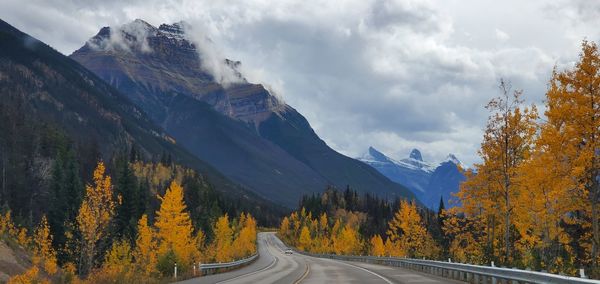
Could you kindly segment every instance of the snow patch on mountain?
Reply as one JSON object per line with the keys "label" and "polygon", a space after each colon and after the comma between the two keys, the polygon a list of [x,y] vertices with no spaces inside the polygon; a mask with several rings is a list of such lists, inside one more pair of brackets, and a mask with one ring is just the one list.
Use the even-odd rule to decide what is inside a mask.
{"label": "snow patch on mountain", "polygon": [[413,149],[407,158],[396,160],[386,155],[372,147],[369,147],[368,152],[357,159],[368,164],[380,172],[393,181],[406,186],[412,190],[415,194],[424,204],[432,209],[437,209],[432,206],[438,206],[440,197],[444,199],[445,204],[448,206],[452,194],[458,191],[459,183],[465,178],[458,168],[464,167],[459,159],[453,154],[449,154],[444,160],[438,163],[432,163],[424,161],[421,152],[417,149]]}

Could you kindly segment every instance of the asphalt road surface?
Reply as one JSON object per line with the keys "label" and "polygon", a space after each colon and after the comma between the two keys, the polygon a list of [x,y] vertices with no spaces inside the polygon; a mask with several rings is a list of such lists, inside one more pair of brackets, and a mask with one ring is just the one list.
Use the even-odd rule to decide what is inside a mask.
{"label": "asphalt road surface", "polygon": [[417,283],[421,284],[438,283],[463,283],[418,272],[401,268],[355,262],[351,262],[311,257],[298,254],[285,255],[284,251],[288,248],[272,232],[259,233],[257,239],[260,256],[256,261],[245,267],[229,272],[190,279],[179,283],[226,283],[230,284],[241,283],[264,284],[277,283],[324,283],[328,284],[339,283],[381,283],[385,284],[398,283]]}

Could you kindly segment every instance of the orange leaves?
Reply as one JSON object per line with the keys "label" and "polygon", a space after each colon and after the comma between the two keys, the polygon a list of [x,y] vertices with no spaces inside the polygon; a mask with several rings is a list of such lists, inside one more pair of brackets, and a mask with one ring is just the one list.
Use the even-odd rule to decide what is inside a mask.
{"label": "orange leaves", "polygon": [[50,275],[54,275],[58,269],[56,252],[52,246],[52,238],[46,217],[44,215],[38,227],[35,231],[33,238],[33,264],[41,267]]}
{"label": "orange leaves", "polygon": [[312,242],[310,232],[307,226],[303,226],[299,237],[298,244],[298,249],[303,250],[309,251],[311,250]]}
{"label": "orange leaves", "polygon": [[194,229],[190,217],[183,199],[183,188],[177,182],[173,181],[167,190],[164,196],[158,198],[162,201],[160,208],[156,213],[156,221],[155,225],[158,230],[157,237],[159,242],[158,251],[159,255],[164,255],[172,250],[181,263],[181,267],[187,267],[198,258],[199,252],[195,245],[195,241],[193,237],[193,233]]}
{"label": "orange leaves", "polygon": [[414,258],[418,258],[422,257],[433,258],[439,254],[439,248],[423,224],[421,217],[414,202],[409,202],[405,200],[401,200],[399,209],[395,214],[393,219],[389,222],[387,234],[389,239],[394,247],[395,256],[404,256]]}
{"label": "orange leaves", "polygon": [[233,256],[237,259],[253,254],[256,250],[256,220],[249,214],[241,213],[239,220],[241,227],[239,233],[233,242],[233,247],[234,251]]}
{"label": "orange leaves", "polygon": [[383,240],[380,235],[374,235],[370,240],[370,253],[371,255],[380,257],[385,255],[385,246]]}
{"label": "orange leaves", "polygon": [[105,167],[103,162],[99,162],[93,174],[93,185],[86,185],[86,193],[76,218],[77,224],[82,236],[82,252],[83,256],[82,271],[85,274],[94,264],[94,258],[97,253],[96,243],[108,233],[108,227],[115,214],[115,209],[116,203],[113,197],[111,178],[105,175]]}
{"label": "orange leaves", "polygon": [[214,228],[214,238],[213,243],[209,246],[211,251],[210,253],[212,260],[219,262],[228,262],[248,256],[256,252],[256,233],[257,235],[256,220],[249,214],[241,213],[237,221],[237,227],[235,218],[231,223],[228,215],[226,214],[218,219]]}
{"label": "orange leaves", "polygon": [[148,225],[147,215],[143,215],[138,222],[137,229],[137,236],[133,253],[133,257],[135,260],[138,270],[146,277],[150,277],[156,274],[157,258],[157,245],[156,234],[153,228]]}
{"label": "orange leaves", "polygon": [[214,257],[217,262],[227,262],[232,260],[232,254],[233,256],[232,247],[233,231],[230,226],[229,221],[228,215],[226,214],[217,220],[214,230],[215,238],[214,242],[215,248],[215,257]]}

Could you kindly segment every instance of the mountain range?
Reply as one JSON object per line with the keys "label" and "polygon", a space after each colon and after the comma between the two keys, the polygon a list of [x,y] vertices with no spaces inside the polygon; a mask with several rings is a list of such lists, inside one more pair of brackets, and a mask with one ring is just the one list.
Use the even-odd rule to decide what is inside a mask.
{"label": "mountain range", "polygon": [[[0,160],[3,170],[1,198],[18,216],[32,216],[26,212],[37,212],[50,202],[48,190],[55,159],[53,152],[60,151],[55,149],[64,134],[76,150],[74,155],[81,161],[90,160],[92,165],[82,165],[87,172],[91,172],[98,158],[109,159],[121,151],[129,149],[134,145],[140,155],[150,160],[161,155],[169,155],[175,162],[194,169],[226,198],[240,203],[240,210],[282,213],[284,208],[248,190],[244,186],[232,181],[208,163],[200,159],[175,142],[173,137],[152,121],[141,107],[134,104],[125,96],[86,68],[40,41],[18,30],[0,19],[0,113]],[[82,156],[92,156],[89,160]]]}
{"label": "mountain range", "polygon": [[336,152],[317,136],[306,119],[293,108],[273,95],[262,85],[249,83],[238,70],[241,63],[223,58],[218,61],[219,72],[208,70],[210,59],[189,35],[190,26],[185,23],[163,24],[158,27],[153,26],[142,20],[136,20],[128,24],[117,27],[104,27],[70,57],[114,87],[123,98],[130,101],[179,146],[184,148],[200,160],[205,161],[229,179],[264,198],[291,208],[295,207],[301,196],[323,190],[329,185],[344,189],[347,185],[360,192],[367,192],[389,198],[415,198],[409,189],[393,181],[366,164]]}
{"label": "mountain range", "polygon": [[457,204],[452,194],[458,192],[460,183],[465,180],[464,174],[459,169],[463,167],[461,163],[453,154],[449,154],[443,162],[436,164],[424,162],[421,153],[418,149],[414,149],[410,152],[409,157],[399,160],[395,160],[387,156],[373,147],[369,147],[368,151],[358,159],[378,170],[378,171],[392,180],[409,188],[422,203],[433,210],[437,210],[441,198],[444,202],[447,209]]}

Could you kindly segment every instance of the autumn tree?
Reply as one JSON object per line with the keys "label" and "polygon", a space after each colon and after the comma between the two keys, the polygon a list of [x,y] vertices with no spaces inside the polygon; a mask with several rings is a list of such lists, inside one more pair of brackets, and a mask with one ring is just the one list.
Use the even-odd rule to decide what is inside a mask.
{"label": "autumn tree", "polygon": [[101,268],[93,272],[92,273],[87,280],[91,283],[131,283],[135,281],[137,277],[133,264],[133,258],[129,241],[125,240],[119,240],[114,242],[107,254]]}
{"label": "autumn tree", "polygon": [[307,226],[303,226],[301,231],[300,234],[298,242],[298,249],[305,251],[309,251],[311,249],[312,241],[310,232],[308,227]]}
{"label": "autumn tree", "polygon": [[226,214],[217,220],[214,230],[214,245],[215,261],[220,262],[227,262],[232,260],[233,256],[232,246],[233,236],[233,231],[230,225],[229,218],[227,214]]}
{"label": "autumn tree", "polygon": [[256,220],[249,214],[241,213],[239,218],[240,226],[239,232],[233,242],[234,254],[234,258],[241,258],[253,254],[256,250],[256,237],[257,233],[256,228]]}
{"label": "autumn tree", "polygon": [[419,257],[424,257],[433,258],[439,253],[439,249],[423,224],[422,220],[415,203],[404,200],[401,200],[399,209],[395,214],[393,219],[389,223],[389,228],[387,232],[388,238],[396,248],[395,251],[402,254],[396,256]]}
{"label": "autumn tree", "polygon": [[146,277],[150,277],[156,274],[157,258],[157,245],[155,233],[152,227],[148,225],[147,215],[143,215],[138,222],[137,229],[137,236],[133,253],[133,257],[138,270]]}
{"label": "autumn tree", "polygon": [[32,260],[33,264],[43,268],[45,272],[49,275],[54,275],[58,269],[56,252],[52,246],[52,237],[46,216],[43,216],[41,221],[39,225],[36,229],[34,233],[33,240],[33,256]]}
{"label": "autumn tree", "polygon": [[383,240],[380,235],[374,235],[370,240],[370,251],[371,255],[380,257],[385,255],[385,248]]}
{"label": "autumn tree", "polygon": [[598,153],[600,146],[600,54],[597,46],[594,42],[583,41],[579,60],[572,69],[559,72],[554,70],[546,96],[546,112],[547,122],[543,127],[541,142],[554,156],[554,162],[559,170],[566,170],[564,180],[568,184],[562,184],[563,190],[568,190],[568,194],[577,198],[580,205],[578,211],[582,212],[585,217],[578,221],[582,226],[585,232],[589,232],[587,237],[581,238],[583,247],[587,245],[588,259],[584,261],[592,265],[593,273],[600,275],[599,271],[600,229],[599,221],[600,183],[598,177],[600,173],[600,157]]}
{"label": "autumn tree", "polygon": [[107,234],[109,226],[115,214],[115,207],[117,203],[114,199],[112,189],[111,178],[105,174],[105,167],[103,162],[99,162],[93,174],[93,185],[86,185],[86,193],[76,218],[78,228],[81,234],[81,260],[79,270],[80,274],[86,275],[95,263],[95,257],[99,254],[98,247],[98,243]]}
{"label": "autumn tree", "polygon": [[156,213],[156,220],[155,225],[157,229],[158,249],[158,254],[163,256],[172,251],[179,261],[181,269],[184,270],[191,264],[198,255],[193,234],[194,230],[190,217],[183,199],[183,189],[177,182],[173,181],[167,190],[164,196],[160,197],[161,203],[160,209]]}
{"label": "autumn tree", "polygon": [[[512,260],[511,243],[511,236],[514,224],[512,215],[515,199],[518,199],[519,187],[517,180],[519,167],[529,158],[536,135],[536,120],[538,116],[536,106],[522,107],[522,91],[518,90],[513,91],[509,82],[501,80],[500,85],[501,96],[490,101],[486,107],[490,112],[479,154],[483,162],[475,165],[477,175],[472,176],[475,185],[468,182],[466,188],[476,188],[483,196],[487,195],[488,200],[478,199],[470,203],[479,206],[486,206],[488,210],[496,210],[502,219],[503,226],[504,262],[508,263]],[[493,229],[496,224],[495,213],[491,213]]]}

